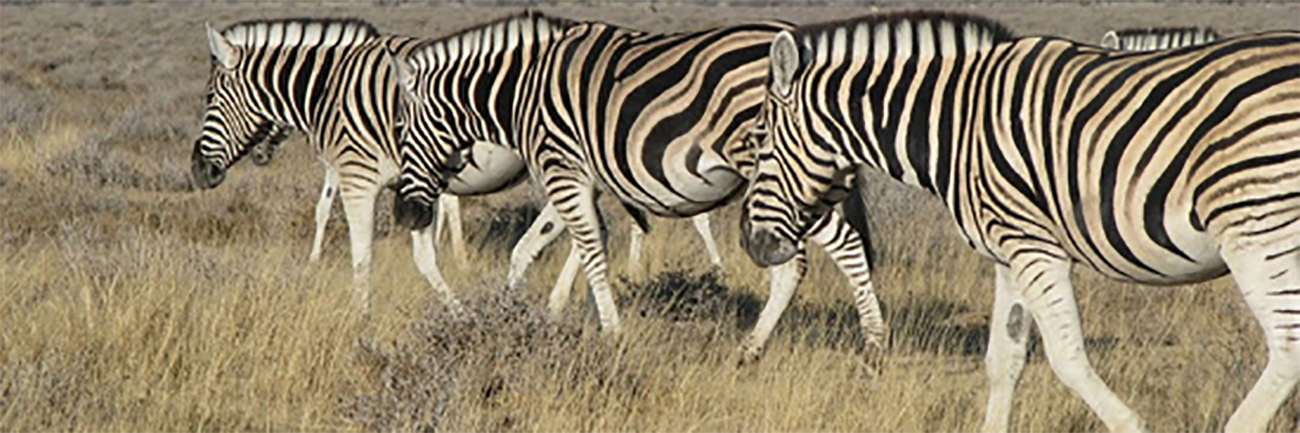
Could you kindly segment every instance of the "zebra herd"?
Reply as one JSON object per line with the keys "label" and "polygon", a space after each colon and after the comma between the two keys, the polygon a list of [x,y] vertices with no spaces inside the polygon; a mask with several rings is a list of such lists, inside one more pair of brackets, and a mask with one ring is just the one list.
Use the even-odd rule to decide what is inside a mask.
{"label": "zebra herd", "polygon": [[893,12],[816,25],[764,22],[676,34],[659,34],[526,12],[433,39],[383,35],[365,21],[304,19],[242,22],[208,34],[213,59],[203,128],[192,153],[194,182],[204,189],[218,186],[231,166],[247,153],[264,165],[291,131],[301,131],[326,168],[310,258],[318,259],[333,198],[342,200],[352,245],[353,299],[360,312],[369,309],[370,250],[376,196],[385,185],[396,190],[395,218],[411,231],[414,262],[453,314],[465,314],[435,263],[434,227],[451,225],[454,245],[461,245],[456,197],[490,194],[529,180],[547,194],[547,205],[512,252],[508,285],[520,286],[530,262],[565,229],[570,234],[571,250],[548,301],[551,315],[562,313],[581,264],[604,331],[617,332],[621,326],[610,285],[598,196],[610,193],[633,217],[633,258],[650,215],[693,219],[715,266],[720,264],[707,213],[743,196],[742,245],[754,262],[770,268],[770,296],[741,351],[744,362],[757,358],[806,270],[805,243],[822,246],[850,281],[863,334],[870,343],[883,346],[887,330],[871,277],[860,183],[871,168],[941,198],[970,246],[996,264],[995,302],[986,361],[990,384],[983,429],[1007,430],[1013,394],[1024,365],[1029,324],[1038,323],[1050,365],[1058,378],[1115,431],[1144,430],[1144,422],[1098,378],[1086,356],[1069,269],[1077,261],[1118,279],[1161,285],[1204,280],[1231,272],[1266,335],[1268,365],[1225,429],[1261,432],[1300,379],[1300,32],[1274,32],[1223,39],[1208,29],[1179,28],[1111,31],[1098,46],[1052,37],[1019,37],[997,22],[973,15],[941,12]]}

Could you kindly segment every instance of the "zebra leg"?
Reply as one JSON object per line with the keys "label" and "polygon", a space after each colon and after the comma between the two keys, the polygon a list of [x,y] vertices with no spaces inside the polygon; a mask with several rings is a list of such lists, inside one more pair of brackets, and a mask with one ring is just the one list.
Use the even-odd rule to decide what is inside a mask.
{"label": "zebra leg", "polygon": [[650,230],[648,219],[644,211],[628,204],[623,201],[621,204],[628,213],[634,222],[633,227],[630,233],[630,238],[628,266],[628,273],[631,275],[638,275],[643,268],[641,266],[641,255],[644,237]]}
{"label": "zebra leg", "polygon": [[369,278],[371,259],[371,247],[373,232],[374,207],[379,187],[373,185],[359,186],[340,191],[344,207],[345,214],[348,220],[353,270],[353,302],[355,307],[364,314],[368,314],[370,291]]}
{"label": "zebra leg", "polygon": [[417,267],[440,296],[452,315],[459,318],[466,317],[465,311],[440,272],[436,260],[436,251],[434,245],[434,233],[437,229],[435,224],[423,229],[411,232],[412,240],[413,259]]}
{"label": "zebra leg", "polygon": [[1030,313],[1038,324],[1048,361],[1055,374],[1062,383],[1084,401],[1112,432],[1146,430],[1144,421],[1113,393],[1095,372],[1087,357],[1077,304],[1070,278],[1071,263],[1064,252],[1051,245],[1024,246],[1012,257],[1010,270]]}
{"label": "zebra leg", "polygon": [[338,190],[339,180],[338,173],[334,168],[326,165],[326,174],[321,194],[316,206],[315,215],[315,232],[312,245],[312,249],[309,258],[309,262],[317,262],[322,254],[323,244],[326,226],[329,218],[335,194]]}
{"label": "zebra leg", "polygon": [[582,174],[569,171],[545,173],[543,181],[548,195],[562,220],[566,223],[574,245],[580,248],[589,286],[597,311],[602,330],[611,333],[619,333],[621,326],[619,316],[607,278],[608,270],[601,219],[596,204],[597,195],[592,183],[580,177]]}
{"label": "zebra leg", "polygon": [[989,330],[989,342],[985,358],[990,390],[984,418],[983,432],[1004,432],[1009,430],[1010,417],[1013,406],[1014,391],[1020,379],[1026,361],[1028,336],[1032,321],[1024,306],[1024,302],[1010,268],[1003,264],[997,264],[994,308]]}
{"label": "zebra leg", "polygon": [[812,229],[809,234],[809,240],[823,248],[833,260],[855,289],[855,304],[859,317],[859,324],[868,345],[880,349],[884,349],[889,331],[884,319],[880,304],[874,289],[865,247],[857,231],[848,226],[838,211],[830,211]]}
{"label": "zebra leg", "polygon": [[456,196],[448,194],[444,194],[440,196],[440,206],[438,213],[439,220],[445,221],[446,228],[450,237],[452,253],[457,257],[457,262],[463,267],[468,265],[468,258],[464,240],[463,230],[460,207],[460,198]]}
{"label": "zebra leg", "polygon": [[711,231],[709,217],[707,213],[700,213],[691,218],[696,230],[702,238],[709,255],[712,264],[716,271],[720,271],[723,269],[722,260]]}
{"label": "zebra leg", "polygon": [[567,307],[571,293],[575,284],[580,264],[582,263],[580,254],[581,250],[575,242],[571,242],[570,251],[548,299],[548,315],[551,320],[559,320],[562,316],[563,312]]}
{"label": "zebra leg", "polygon": [[548,202],[513,249],[511,256],[511,266],[507,280],[507,287],[512,290],[519,288],[525,277],[527,270],[543,249],[552,243],[563,232],[566,227],[565,223],[561,220],[553,204]]}
{"label": "zebra leg", "polygon": [[1296,238],[1296,233],[1300,233],[1300,222],[1290,222],[1291,227],[1273,228],[1273,239],[1260,239],[1267,235],[1256,235],[1252,239],[1227,243],[1221,250],[1224,258],[1248,305],[1262,328],[1268,353],[1268,363],[1255,384],[1227,422],[1225,432],[1252,432],[1263,431],[1300,380],[1300,242]]}
{"label": "zebra leg", "polygon": [[638,224],[632,224],[630,235],[628,266],[629,275],[637,275],[641,267],[641,253],[645,232]]}
{"label": "zebra leg", "polygon": [[766,342],[792,299],[794,292],[806,270],[806,254],[801,244],[799,251],[794,258],[783,264],[769,268],[770,277],[769,286],[769,297],[759,316],[758,320],[750,334],[742,345],[739,364],[744,365],[754,362],[762,355]]}

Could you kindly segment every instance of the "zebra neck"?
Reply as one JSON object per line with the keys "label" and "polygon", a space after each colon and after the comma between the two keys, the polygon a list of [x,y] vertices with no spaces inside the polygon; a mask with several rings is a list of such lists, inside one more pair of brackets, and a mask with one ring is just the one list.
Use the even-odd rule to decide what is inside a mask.
{"label": "zebra neck", "polygon": [[261,96],[260,100],[261,112],[268,117],[268,121],[289,126],[305,132],[314,132],[317,125],[327,124],[321,117],[327,115],[340,93],[337,89],[331,89],[338,64],[352,47],[291,47],[267,50],[260,54],[259,61],[249,65],[248,75],[257,78]]}
{"label": "zebra neck", "polygon": [[875,70],[869,74],[861,74],[861,79],[852,83],[850,95],[862,95],[848,103],[838,116],[837,128],[857,137],[842,142],[859,143],[842,150],[855,163],[870,166],[906,184],[918,187],[941,197],[947,197],[960,180],[953,174],[964,172],[954,167],[961,155],[971,151],[968,139],[978,125],[973,124],[979,84],[983,73],[980,67],[991,56],[988,52],[973,54],[969,57],[939,58],[923,62],[912,61],[893,64],[866,66]]}

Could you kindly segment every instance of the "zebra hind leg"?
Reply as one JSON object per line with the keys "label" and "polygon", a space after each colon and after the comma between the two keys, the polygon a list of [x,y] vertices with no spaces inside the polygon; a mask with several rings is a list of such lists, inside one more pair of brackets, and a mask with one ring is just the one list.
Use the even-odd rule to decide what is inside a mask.
{"label": "zebra hind leg", "polygon": [[376,186],[370,184],[370,188],[353,187],[340,192],[343,202],[345,214],[348,220],[353,270],[353,299],[354,307],[364,315],[368,314],[370,305],[370,288],[369,279],[371,260],[371,246],[373,235],[374,206],[378,191]]}
{"label": "zebra hind leg", "polygon": [[309,262],[315,262],[319,261],[323,248],[323,244],[327,223],[329,219],[335,195],[338,191],[339,183],[338,172],[332,167],[327,166],[325,179],[321,194],[316,206],[315,213],[315,231],[313,239],[312,248],[309,257]]}
{"label": "zebra hind leg", "polygon": [[[1057,378],[1076,395],[1082,399],[1112,432],[1146,431],[1145,423],[1135,412],[1115,395],[1099,377],[1087,357],[1077,304],[1070,278],[1071,263],[1064,252],[1051,245],[1020,246],[1019,254],[1012,254],[1010,270],[1025,301],[1025,306],[1038,324],[1048,361]],[[986,424],[986,431],[994,427]]]}
{"label": "zebra hind leg", "polygon": [[1250,432],[1263,431],[1300,380],[1300,234],[1300,221],[1293,220],[1271,229],[1267,235],[1262,234],[1241,242],[1226,242],[1221,251],[1249,307],[1263,329],[1268,355],[1267,365],[1254,385],[1228,421],[1225,428],[1226,432]]}
{"label": "zebra hind leg", "polygon": [[567,307],[576,279],[579,270],[579,266],[582,262],[581,257],[581,248],[575,243],[571,241],[570,251],[548,299],[548,319],[553,320],[559,320]]}
{"label": "zebra hind leg", "polygon": [[553,172],[544,174],[544,182],[548,196],[567,226],[574,245],[580,248],[589,288],[598,313],[601,329],[612,334],[619,334],[621,327],[620,319],[608,279],[608,267],[603,226],[596,202],[597,195],[593,185],[587,181],[570,172]]}
{"label": "zebra hind leg", "polygon": [[524,280],[527,270],[540,254],[544,248],[554,242],[566,227],[564,222],[560,218],[553,204],[548,202],[512,250],[511,257],[511,265],[507,280],[507,288],[511,290],[518,289]]}
{"label": "zebra hind leg", "polygon": [[451,249],[456,258],[457,263],[462,267],[466,267],[469,263],[468,253],[466,247],[464,238],[460,204],[460,198],[449,194],[444,194],[440,196],[441,205],[438,211],[438,220],[445,222],[445,227],[450,238]]}
{"label": "zebra hind leg", "polygon": [[1024,301],[1014,280],[1014,276],[1007,265],[997,264],[994,310],[989,329],[989,341],[985,359],[986,372],[989,378],[989,395],[984,417],[984,432],[1001,432],[1009,430],[1010,418],[1014,401],[1014,391],[1021,377],[1026,360],[1028,335],[1032,319],[1024,307]]}
{"label": "zebra hind leg", "polygon": [[422,229],[411,232],[413,259],[417,267],[439,295],[452,316],[459,319],[468,317],[466,312],[460,302],[456,297],[440,272],[436,259],[436,252],[434,244],[434,233],[437,229],[435,224]]}
{"label": "zebra hind leg", "polygon": [[723,268],[722,259],[711,231],[709,215],[705,213],[695,215],[691,218],[694,226],[702,239],[708,252],[713,269],[717,272],[722,272]]}

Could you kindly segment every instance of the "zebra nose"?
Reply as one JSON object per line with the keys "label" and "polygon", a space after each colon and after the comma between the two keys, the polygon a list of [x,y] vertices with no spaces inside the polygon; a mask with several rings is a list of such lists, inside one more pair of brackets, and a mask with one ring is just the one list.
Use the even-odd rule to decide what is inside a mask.
{"label": "zebra nose", "polygon": [[258,146],[251,153],[253,163],[257,166],[265,166],[271,163],[273,156],[272,150]]}
{"label": "zebra nose", "polygon": [[763,268],[782,264],[792,259],[796,253],[796,249],[793,243],[781,237],[769,229],[757,229],[755,230],[745,230],[746,235],[743,243],[747,253],[754,262]]}
{"label": "zebra nose", "polygon": [[404,198],[399,194],[394,205],[394,214],[396,222],[400,225],[412,230],[419,230],[428,227],[433,222],[433,207],[428,203],[423,200],[412,198]]}
{"label": "zebra nose", "polygon": [[202,189],[211,189],[221,184],[225,176],[225,170],[201,157],[197,157],[193,159],[192,168],[192,174],[196,185]]}

